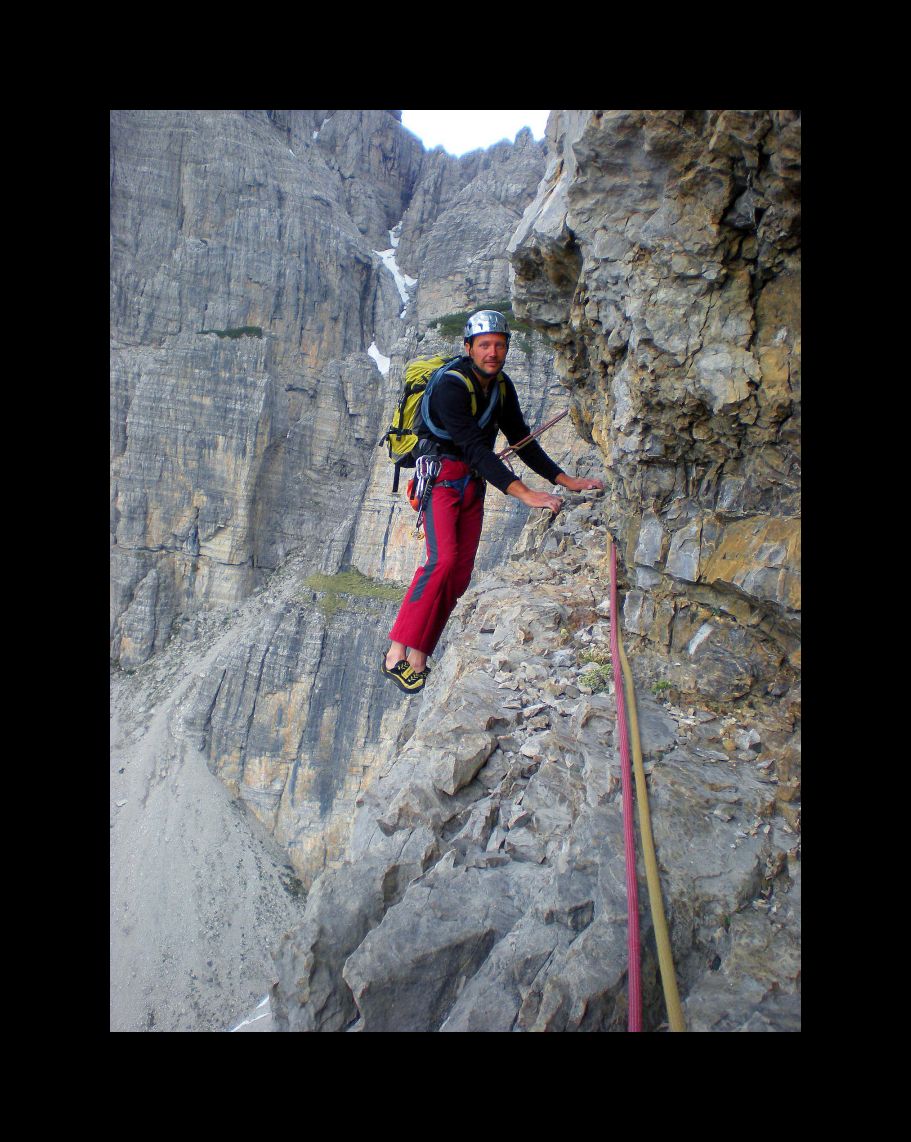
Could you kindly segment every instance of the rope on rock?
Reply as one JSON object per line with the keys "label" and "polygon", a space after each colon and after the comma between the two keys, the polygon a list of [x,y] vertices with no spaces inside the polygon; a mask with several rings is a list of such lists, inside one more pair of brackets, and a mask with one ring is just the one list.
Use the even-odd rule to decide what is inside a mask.
{"label": "rope on rock", "polygon": [[644,770],[633,681],[622,639],[618,638],[620,655],[625,683],[632,733],[633,757],[638,811],[650,906],[655,933],[662,984],[671,1032],[687,1031],[678,991],[671,945],[665,915],[657,861],[651,825],[647,788]]}
{"label": "rope on rock", "polygon": [[629,995],[628,1000],[628,1032],[641,1032],[641,977],[638,890],[636,871],[636,856],[633,813],[632,777],[630,763],[630,749],[622,675],[619,666],[619,618],[617,600],[616,549],[609,535],[608,544],[611,559],[610,626],[610,638],[621,767],[622,805],[624,833],[628,922],[627,938]]}
{"label": "rope on rock", "polygon": [[[650,815],[643,762],[633,679],[619,630],[620,624],[616,601],[616,550],[609,535],[608,544],[611,556],[611,642],[612,660],[616,664],[618,657],[622,667],[622,681],[614,667],[615,693],[617,697],[618,724],[622,759],[625,738],[628,752],[629,740],[626,724],[626,705],[628,700],[634,765],[637,803],[650,906],[655,933],[662,984],[671,1032],[686,1032],[686,1027],[678,992],[672,952],[665,915]],[[629,910],[631,898],[635,900],[635,996],[640,1008],[635,1015],[641,1024],[641,995],[639,974],[638,893],[635,883],[635,848],[628,844],[626,860]],[[624,824],[631,819],[631,804],[628,809],[626,785],[629,778],[629,753],[622,764],[622,777],[625,783],[623,801]],[[630,1031],[640,1030],[640,1026],[633,1026],[633,970],[630,974]],[[631,966],[633,962],[631,921],[628,937]],[[631,867],[633,883],[632,898],[629,891]]]}

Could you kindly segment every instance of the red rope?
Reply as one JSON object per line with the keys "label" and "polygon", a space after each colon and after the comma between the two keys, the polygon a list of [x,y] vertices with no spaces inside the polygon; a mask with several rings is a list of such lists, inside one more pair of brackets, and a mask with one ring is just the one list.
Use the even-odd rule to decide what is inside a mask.
{"label": "red rope", "polygon": [[611,541],[611,568],[610,639],[617,718],[617,725],[621,762],[622,806],[624,829],[626,876],[628,912],[628,970],[629,992],[628,1032],[641,1032],[641,984],[638,891],[636,872],[636,858],[633,816],[633,796],[629,738],[619,647],[619,617],[617,601],[616,545]]}

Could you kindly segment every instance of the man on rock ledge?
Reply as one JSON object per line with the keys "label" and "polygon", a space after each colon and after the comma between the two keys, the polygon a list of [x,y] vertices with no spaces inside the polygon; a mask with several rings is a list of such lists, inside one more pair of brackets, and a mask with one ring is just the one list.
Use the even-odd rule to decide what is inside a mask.
{"label": "man on rock ledge", "polygon": [[[401,690],[412,695],[423,688],[430,670],[426,665],[456,604],[469,585],[482,528],[486,482],[532,508],[545,508],[556,514],[562,502],[558,495],[530,490],[494,453],[493,446],[499,429],[513,445],[530,435],[513,383],[503,371],[511,334],[504,314],[494,310],[481,310],[469,317],[464,330],[465,355],[453,364],[419,408],[413,428],[419,439],[414,453],[440,462],[424,510],[427,555],[412,580],[389,636],[391,641],[381,669]],[[603,488],[602,481],[568,476],[545,452],[535,439],[522,446],[522,459],[536,474],[571,491]],[[478,423],[490,402],[492,384],[501,390],[492,415],[484,426]],[[428,422],[450,438],[436,435]],[[473,403],[468,385],[476,395]]]}

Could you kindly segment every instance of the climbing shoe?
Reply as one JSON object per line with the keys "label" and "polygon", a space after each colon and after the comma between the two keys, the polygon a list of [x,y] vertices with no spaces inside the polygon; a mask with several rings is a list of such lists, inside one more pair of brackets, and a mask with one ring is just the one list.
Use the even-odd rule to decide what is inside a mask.
{"label": "climbing shoe", "polygon": [[417,673],[404,658],[390,668],[386,664],[384,653],[382,660],[382,673],[388,677],[404,692],[411,694],[416,693],[422,689],[430,672],[429,667]]}

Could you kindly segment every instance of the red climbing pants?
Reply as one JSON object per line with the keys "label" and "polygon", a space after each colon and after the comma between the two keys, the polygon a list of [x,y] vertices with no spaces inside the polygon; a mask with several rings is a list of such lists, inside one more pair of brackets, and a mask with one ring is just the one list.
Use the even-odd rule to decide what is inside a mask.
{"label": "red climbing pants", "polygon": [[[444,459],[425,512],[423,522],[426,540],[426,558],[416,571],[389,636],[391,640],[430,655],[435,649],[444,628],[459,598],[469,585],[482,528],[485,485],[481,479],[471,477],[469,468],[461,461]],[[445,482],[455,482],[463,486],[445,486]]]}

